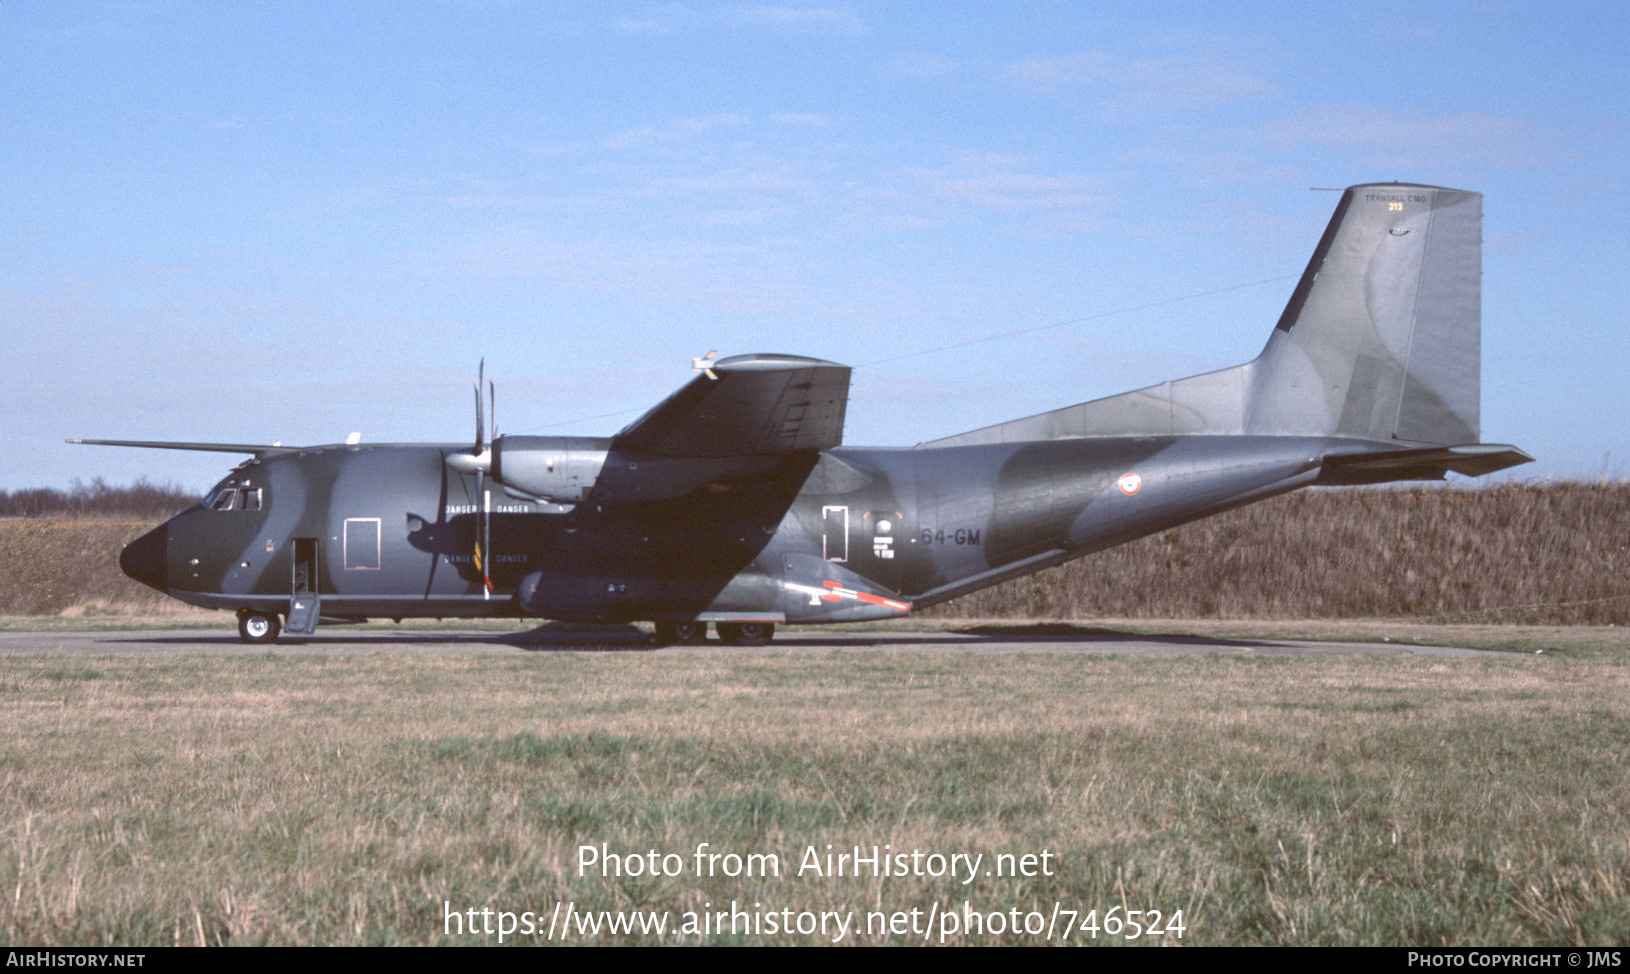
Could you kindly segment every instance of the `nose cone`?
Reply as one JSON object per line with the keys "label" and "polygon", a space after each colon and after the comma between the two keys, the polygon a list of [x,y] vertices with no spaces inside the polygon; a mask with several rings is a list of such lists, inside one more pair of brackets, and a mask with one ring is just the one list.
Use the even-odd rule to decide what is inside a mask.
{"label": "nose cone", "polygon": [[137,581],[163,592],[168,592],[167,550],[168,525],[162,525],[127,544],[121,554],[119,560],[120,567],[125,574]]}

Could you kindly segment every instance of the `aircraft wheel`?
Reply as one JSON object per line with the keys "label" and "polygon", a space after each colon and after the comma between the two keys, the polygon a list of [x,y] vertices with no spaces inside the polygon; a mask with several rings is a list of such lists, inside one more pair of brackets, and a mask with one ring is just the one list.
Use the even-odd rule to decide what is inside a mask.
{"label": "aircraft wheel", "polygon": [[238,622],[240,637],[246,642],[252,644],[268,644],[276,641],[281,631],[281,626],[278,616],[274,613],[244,609],[238,611]]}
{"label": "aircraft wheel", "polygon": [[720,640],[728,645],[757,646],[768,644],[772,639],[775,627],[773,623],[761,622],[746,622],[744,623],[718,623],[716,626]]}
{"label": "aircraft wheel", "polygon": [[686,621],[678,622],[658,621],[654,623],[657,645],[696,645],[706,641],[707,631],[707,623],[698,621]]}

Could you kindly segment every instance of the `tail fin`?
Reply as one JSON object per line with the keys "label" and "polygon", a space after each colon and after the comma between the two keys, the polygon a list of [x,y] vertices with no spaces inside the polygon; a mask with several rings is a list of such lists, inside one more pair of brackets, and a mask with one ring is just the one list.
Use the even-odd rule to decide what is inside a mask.
{"label": "tail fin", "polygon": [[1246,432],[1276,434],[1319,434],[1442,445],[1473,443],[1480,437],[1480,361],[1481,195],[1416,184],[1358,185],[1347,190],[1262,355],[1252,365]]}
{"label": "tail fin", "polygon": [[1410,184],[1373,184],[1347,188],[1264,351],[1250,363],[977,430],[925,445],[944,446],[1090,436],[1225,434],[1338,436],[1398,443],[1400,447],[1476,443],[1479,437],[1480,353],[1481,194]]}

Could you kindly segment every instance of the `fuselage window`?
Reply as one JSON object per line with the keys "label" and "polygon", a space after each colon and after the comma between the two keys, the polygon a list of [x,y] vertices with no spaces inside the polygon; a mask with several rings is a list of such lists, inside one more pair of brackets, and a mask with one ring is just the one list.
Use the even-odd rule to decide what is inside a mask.
{"label": "fuselage window", "polygon": [[229,511],[235,509],[238,493],[237,489],[227,488],[218,492],[211,500],[209,505],[211,509],[219,511]]}
{"label": "fuselage window", "polygon": [[262,501],[262,489],[258,488],[254,489],[246,489],[241,492],[242,495],[240,509],[247,511],[257,511],[261,509]]}

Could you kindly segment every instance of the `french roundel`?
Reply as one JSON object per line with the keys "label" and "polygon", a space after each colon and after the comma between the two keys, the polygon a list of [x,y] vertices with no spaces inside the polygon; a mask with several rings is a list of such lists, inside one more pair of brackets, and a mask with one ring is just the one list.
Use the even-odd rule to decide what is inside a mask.
{"label": "french roundel", "polygon": [[1141,477],[1135,473],[1128,473],[1123,475],[1118,479],[1117,484],[1120,490],[1128,496],[1137,494],[1141,487]]}

